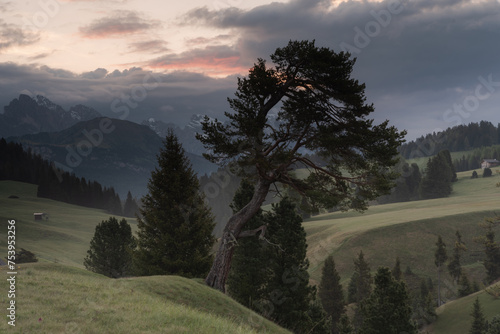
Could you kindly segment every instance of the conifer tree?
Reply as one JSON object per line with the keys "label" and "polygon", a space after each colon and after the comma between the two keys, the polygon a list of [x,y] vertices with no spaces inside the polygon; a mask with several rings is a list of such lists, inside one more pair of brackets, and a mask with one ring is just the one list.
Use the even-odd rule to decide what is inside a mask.
{"label": "conifer tree", "polygon": [[338,328],[338,334],[355,334],[355,330],[346,314],[343,314],[339,321],[337,328]]}
{"label": "conifer tree", "polygon": [[[213,265],[206,279],[208,285],[223,291],[234,249],[231,242],[245,232],[246,224],[261,206],[272,186],[279,183],[292,187],[320,207],[366,209],[369,201],[389,192],[398,173],[390,169],[398,161],[397,149],[403,140],[404,133],[389,125],[388,120],[376,126],[369,117],[374,108],[365,102],[364,86],[350,76],[355,62],[347,52],[336,53],[331,49],[316,46],[314,41],[290,41],[286,46],[277,49],[270,57],[270,62],[259,57],[246,78],[239,78],[235,97],[228,99],[232,112],[224,113],[229,122],[214,121],[207,118],[202,123],[203,133],[196,135],[208,151],[204,156],[214,163],[238,167],[238,173],[242,176],[251,174],[257,180],[252,200],[241,210],[230,218],[225,226]],[[306,178],[298,178],[293,173],[294,166],[301,166],[314,171]],[[304,157],[304,149],[319,154],[326,163],[318,163]],[[279,108],[278,117],[270,118],[270,112]]]}
{"label": "conifer tree", "polygon": [[207,273],[213,259],[211,251],[214,241],[212,233],[214,226],[214,219],[209,209],[204,202],[204,198],[199,191],[199,184],[196,175],[193,171],[182,147],[171,129],[164,140],[164,145],[157,157],[158,165],[152,173],[148,185],[148,194],[143,197],[142,202],[143,206],[140,210],[141,216],[138,220],[138,248],[134,262],[139,275],[157,275],[174,274],[189,277],[201,277]]}
{"label": "conifer tree", "polygon": [[457,239],[455,242],[452,258],[448,265],[448,270],[450,274],[456,282],[458,282],[462,274],[461,259],[462,255],[467,249],[464,242],[462,241],[462,237],[459,231],[457,229],[456,234]]}
{"label": "conifer tree", "polygon": [[451,156],[450,151],[446,149],[447,150],[443,150],[438,153],[445,162],[446,160],[447,165],[449,166],[450,178],[451,182],[456,182],[457,180],[457,176],[454,165],[453,164]]}
{"label": "conifer tree", "polygon": [[493,227],[499,222],[494,222],[492,219],[487,220],[488,224],[486,228],[486,234],[484,238],[484,242],[486,258],[483,263],[485,268],[487,272],[487,279],[490,283],[500,278],[500,246],[495,240],[495,233]]}
{"label": "conifer tree", "polygon": [[[259,302],[263,297],[263,289],[266,283],[267,267],[269,259],[264,253],[265,242],[256,236],[238,239],[227,281],[228,286],[227,291],[231,297],[243,305],[250,308],[255,309]],[[237,212],[251,200],[254,190],[254,186],[247,180],[243,178],[230,206],[234,212]],[[248,223],[248,228],[253,229],[262,226],[264,217],[261,209]]]}
{"label": "conifer tree", "polygon": [[326,313],[321,303],[318,299],[314,298],[310,304],[307,312],[307,316],[308,320],[307,325],[302,329],[302,332],[297,333],[320,334],[331,334],[332,325],[331,321],[331,317]]}
{"label": "conifer tree", "polygon": [[402,278],[402,273],[400,265],[400,260],[397,256],[395,265],[392,271],[392,273],[395,279],[397,280],[401,280]]}
{"label": "conifer tree", "polygon": [[363,316],[363,323],[359,332],[362,334],[398,334],[402,333],[417,334],[417,329],[411,318],[412,312],[409,296],[406,288],[406,284],[402,281],[396,281],[388,268],[380,267],[377,272],[374,279],[375,285],[373,292],[361,305],[361,309]]}
{"label": "conifer tree", "polygon": [[470,330],[469,331],[470,334],[484,334],[484,333],[487,329],[487,323],[478,297],[476,297],[471,314],[473,318]]}
{"label": "conifer tree", "polygon": [[341,317],[345,312],[345,301],[342,286],[340,283],[340,276],[335,267],[334,257],[330,256],[325,260],[319,287],[318,294],[322,303],[323,307],[327,314],[331,316],[332,324],[332,333],[336,334],[338,331],[337,326]]}
{"label": "conifer tree", "polygon": [[362,249],[358,255],[358,258],[354,260],[354,272],[351,278],[349,286],[349,303],[356,302],[354,303],[359,303],[370,295],[371,291],[372,278],[369,265],[365,260]]}
{"label": "conifer tree", "polygon": [[130,225],[123,219],[119,222],[115,217],[111,217],[107,220],[105,220],[96,226],[94,235],[90,243],[90,247],[84,260],[84,265],[86,269],[112,278],[116,278],[126,276],[132,274],[132,253],[135,248],[136,244],[135,240],[132,234]]}
{"label": "conifer tree", "polygon": [[473,291],[473,289],[467,276],[465,273],[462,273],[459,280],[458,285],[459,283],[458,293],[459,297],[463,297],[468,295],[472,293]]}
{"label": "conifer tree", "polygon": [[355,268],[351,280],[349,288],[349,293],[352,294],[350,298],[356,305],[354,317],[353,322],[355,328],[359,328],[363,321],[363,316],[360,310],[360,306],[363,301],[370,296],[372,289],[371,285],[373,280],[370,272],[370,268],[367,262],[365,261],[363,252],[360,251],[358,258],[354,260],[354,264]]}
{"label": "conifer tree", "polygon": [[487,334],[500,334],[500,315],[497,315],[493,317],[493,318],[490,322],[488,328],[488,330],[484,333]]}
{"label": "conifer tree", "polygon": [[295,206],[289,198],[285,197],[278,203],[273,205],[272,211],[266,215],[268,241],[269,241],[265,255],[268,260],[268,270],[269,274],[264,291],[265,298],[272,304],[271,318],[280,325],[295,332],[306,331],[312,325],[307,314],[314,299],[315,289],[309,285],[309,276],[308,272],[309,262],[306,256],[307,247],[306,234],[302,225],[302,218],[296,213]]}
{"label": "conifer tree", "polygon": [[139,208],[137,204],[130,191],[128,191],[126,200],[124,206],[124,216],[129,217],[135,217],[139,210]]}
{"label": "conifer tree", "polygon": [[442,239],[442,238],[439,234],[438,239],[438,240],[436,244],[437,248],[435,252],[435,264],[438,270],[438,306],[442,305],[441,304],[441,272],[442,266],[446,261],[448,257],[447,254],[446,250],[446,246]]}
{"label": "conifer tree", "polygon": [[432,323],[436,318],[435,307],[434,299],[429,289],[428,285],[423,278],[420,285],[420,293],[414,298],[413,305],[413,317],[419,326]]}
{"label": "conifer tree", "polygon": [[427,165],[425,176],[422,178],[420,191],[422,198],[427,199],[446,197],[450,195],[452,190],[452,185],[451,185],[454,175],[453,166],[449,164],[446,154],[439,154],[434,157],[429,159]]}

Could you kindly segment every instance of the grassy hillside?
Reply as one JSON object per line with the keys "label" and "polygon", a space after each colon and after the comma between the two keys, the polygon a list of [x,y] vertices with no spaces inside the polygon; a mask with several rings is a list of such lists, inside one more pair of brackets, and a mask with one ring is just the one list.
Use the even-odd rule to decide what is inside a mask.
{"label": "grassy hillside", "polygon": [[[35,253],[40,258],[40,263],[19,265],[16,285],[17,325],[13,333],[204,333],[289,333],[278,326],[264,319],[217,291],[207,287],[202,282],[174,276],[161,276],[130,278],[115,280],[83,270],[83,261],[96,225],[109,217],[109,213],[36,197],[36,185],[0,180],[0,254],[7,254],[6,234],[8,219],[16,219],[16,249],[25,248]],[[49,214],[49,220],[34,221],[33,212],[44,212]],[[7,293],[7,280],[1,280],[0,289]],[[0,298],[0,306],[5,310],[8,302],[7,298]],[[0,333],[6,332],[7,322],[3,320],[0,324]],[[135,231],[136,219],[127,219]],[[1,267],[6,278],[7,267]],[[8,198],[11,194],[20,198]]]}
{"label": "grassy hillside", "polygon": [[[36,197],[37,185],[8,181],[0,181],[0,231],[0,250],[1,254],[6,254],[5,236],[7,231],[7,221],[15,218],[17,235],[16,242],[18,248],[24,248],[36,253],[38,257],[46,260],[83,268],[83,261],[94,233],[96,225],[102,221],[107,219],[111,216],[104,211],[86,208],[73,205]],[[43,212],[49,214],[49,220],[34,221],[33,212]],[[127,219],[134,230],[137,224],[136,219]],[[7,198],[12,195],[20,197],[15,199]]]}
{"label": "grassy hillside", "polygon": [[[435,334],[447,334],[451,333],[456,334],[464,334],[468,333],[471,326],[472,317],[470,314],[472,310],[472,306],[475,301],[476,297],[478,297],[485,316],[487,320],[491,320],[496,315],[500,315],[500,299],[494,297],[483,291],[481,291],[472,295],[453,301],[442,306],[437,310],[438,318],[427,330]],[[500,287],[500,282],[496,286]]]}
{"label": "grassy hillside", "polygon": [[[96,225],[109,217],[107,213],[36,197],[36,186],[0,180],[0,252],[6,254],[7,219],[16,219],[17,248],[25,248],[36,253],[41,260],[40,264],[22,265],[18,276],[19,321],[28,332],[47,333],[70,332],[91,333],[113,328],[117,333],[138,331],[145,333],[166,332],[241,333],[259,329],[254,323],[254,315],[234,302],[228,298],[194,281],[175,277],[154,277],[113,280],[85,271],[82,264]],[[491,217],[500,212],[498,205],[500,177],[470,179],[471,171],[459,173],[452,194],[449,198],[372,206],[365,213],[339,212],[316,216],[304,222],[309,246],[310,273],[313,283],[319,281],[323,262],[328,255],[333,254],[345,287],[353,269],[353,260],[362,248],[373,271],[379,266],[394,266],[396,255],[400,257],[403,270],[408,266],[420,277],[430,277],[435,280],[434,252],[437,236],[441,234],[451,253],[456,229],[460,230],[469,249],[464,259],[465,270],[473,278],[481,280],[484,276],[480,246],[472,239],[483,232],[477,225],[487,217]],[[445,305],[434,328],[436,333],[455,333],[446,329],[455,313],[453,304],[468,310],[459,317],[466,318],[470,308],[466,298]],[[456,287],[445,274],[444,295],[449,300],[453,299]],[[47,212],[51,218],[47,221],[34,221],[33,212]],[[280,332],[280,328],[268,327],[267,332]],[[129,219],[132,229],[136,229],[136,219]],[[9,195],[17,195],[18,199],[9,199]],[[498,301],[491,301],[496,308]]]}
{"label": "grassy hillside", "polygon": [[403,270],[408,266],[416,273],[426,276],[434,276],[436,269],[434,265],[434,250],[438,234],[442,236],[450,251],[454,242],[456,229],[460,230],[470,251],[466,255],[465,263],[476,277],[482,277],[482,266],[477,264],[481,254],[477,252],[481,247],[471,239],[483,232],[478,226],[485,218],[494,216],[496,212],[500,212],[498,205],[499,188],[495,184],[500,181],[500,177],[470,179],[471,172],[458,173],[459,180],[454,185],[452,195],[448,198],[372,206],[365,213],[349,212],[345,213],[339,212],[315,216],[303,223],[308,236],[308,256],[311,263],[310,270],[312,279],[316,281],[320,279],[322,264],[325,258],[330,254],[334,256],[339,271],[344,281],[349,278],[353,270],[353,260],[362,248],[373,270],[382,265],[391,267],[394,265],[396,256],[400,256]]}
{"label": "grassy hillside", "polygon": [[[16,328],[7,325],[6,316],[0,323],[0,333],[80,333],[211,333],[289,333],[283,329],[250,311],[225,295],[199,282],[176,276],[159,276],[117,279],[112,279],[73,267],[50,263],[19,264],[16,286]],[[6,312],[8,298],[0,298],[0,307]],[[8,291],[7,281],[2,279],[0,285],[2,291]],[[8,276],[3,272],[2,277]]]}

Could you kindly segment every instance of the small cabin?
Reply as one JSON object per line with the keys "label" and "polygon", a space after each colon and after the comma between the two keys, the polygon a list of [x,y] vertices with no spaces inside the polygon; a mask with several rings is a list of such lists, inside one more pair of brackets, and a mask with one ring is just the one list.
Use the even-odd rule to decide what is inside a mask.
{"label": "small cabin", "polygon": [[481,163],[481,167],[482,169],[496,167],[500,165],[500,161],[499,161],[496,159],[483,159],[483,160]]}
{"label": "small cabin", "polygon": [[35,221],[42,220],[48,220],[48,214],[44,213],[34,213],[34,219]]}

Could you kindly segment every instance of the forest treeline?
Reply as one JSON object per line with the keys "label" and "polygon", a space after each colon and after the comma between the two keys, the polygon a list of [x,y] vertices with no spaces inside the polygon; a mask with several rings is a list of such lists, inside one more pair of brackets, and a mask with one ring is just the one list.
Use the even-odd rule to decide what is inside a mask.
{"label": "forest treeline", "polygon": [[117,215],[130,214],[131,210],[130,206],[137,206],[129,191],[127,199],[123,208],[120,197],[115,191],[113,187],[104,187],[100,183],[82,178],[56,168],[53,164],[48,161],[43,159],[40,155],[33,154],[30,150],[25,151],[20,143],[8,142],[3,137],[0,141],[0,180],[10,180],[34,184],[38,185],[37,196],[77,205],[105,210],[110,213]]}
{"label": "forest treeline", "polygon": [[464,151],[500,144],[500,123],[496,127],[490,122],[486,121],[482,121],[478,123],[471,123],[467,125],[459,125],[445,130],[441,132],[436,132],[422,136],[414,141],[409,142],[401,145],[399,149],[400,154],[406,159],[410,159],[420,157],[427,157],[435,155],[440,151],[447,150],[451,152]]}
{"label": "forest treeline", "polygon": [[456,171],[458,172],[471,170],[481,168],[481,163],[483,159],[500,159],[500,145],[492,145],[494,146],[483,147],[477,148],[469,152],[458,159],[454,159],[453,163]]}

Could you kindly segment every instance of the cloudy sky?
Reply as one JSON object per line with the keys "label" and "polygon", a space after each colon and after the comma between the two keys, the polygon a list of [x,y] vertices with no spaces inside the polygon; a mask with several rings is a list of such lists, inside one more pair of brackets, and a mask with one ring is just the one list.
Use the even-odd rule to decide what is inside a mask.
{"label": "cloudy sky", "polygon": [[408,130],[408,139],[455,125],[487,120],[497,124],[500,120],[500,0],[408,0],[362,1],[290,0],[286,1],[244,0],[186,0],[182,1],[128,0],[1,0],[0,8],[0,106],[6,105],[21,93],[40,94],[65,107],[81,103],[94,107],[104,114],[139,122],[151,117],[184,125],[195,112],[216,117],[229,110],[225,99],[235,93],[237,76],[245,76],[258,57],[267,58],[278,47],[285,46],[289,40],[316,40],[317,45],[350,52],[357,59],[354,76],[367,86],[366,95],[376,108],[373,117],[379,122],[388,119],[399,128]]}

